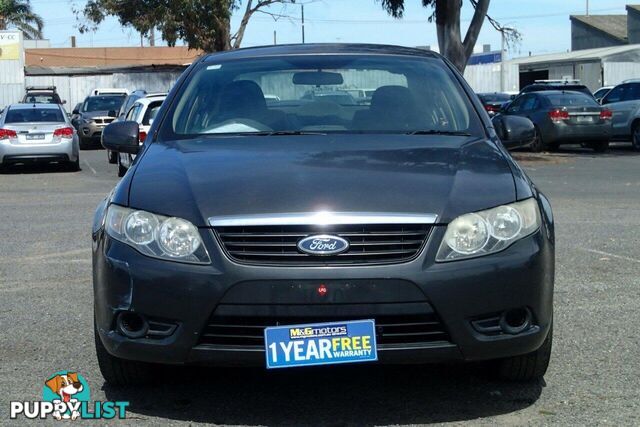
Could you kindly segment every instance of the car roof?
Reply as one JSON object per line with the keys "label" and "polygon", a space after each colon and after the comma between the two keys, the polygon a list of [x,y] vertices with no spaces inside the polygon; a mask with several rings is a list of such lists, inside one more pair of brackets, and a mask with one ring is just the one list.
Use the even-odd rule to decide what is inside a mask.
{"label": "car roof", "polygon": [[589,97],[588,95],[582,92],[568,89],[570,90],[548,90],[532,92],[525,94],[528,95],[562,95],[569,94],[573,95],[578,94],[580,95]]}
{"label": "car roof", "polygon": [[140,104],[147,105],[154,102],[160,101],[164,101],[165,98],[166,100],[167,95],[156,95],[154,96],[149,96],[137,99],[134,103],[135,104]]}
{"label": "car roof", "polygon": [[311,43],[309,44],[289,44],[244,48],[217,53],[211,53],[204,56],[201,60],[203,62],[210,62],[254,58],[296,55],[334,54],[377,55],[392,55],[421,56],[435,58],[439,58],[439,55],[429,50],[390,45],[368,44],[350,44],[328,43]]}
{"label": "car roof", "polygon": [[51,103],[43,104],[45,103],[15,103],[17,104],[12,104],[8,106],[8,109],[44,109],[60,109],[60,108],[59,104]]}

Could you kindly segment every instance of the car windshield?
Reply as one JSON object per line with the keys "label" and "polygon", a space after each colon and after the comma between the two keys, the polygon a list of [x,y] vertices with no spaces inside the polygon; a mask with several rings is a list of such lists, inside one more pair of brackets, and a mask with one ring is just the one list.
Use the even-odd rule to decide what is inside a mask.
{"label": "car windshield", "polygon": [[8,110],[6,114],[5,123],[19,123],[42,122],[64,122],[65,120],[62,113],[59,109],[55,108],[13,108]]}
{"label": "car windshield", "polygon": [[582,106],[596,106],[600,105],[591,97],[580,93],[563,93],[561,94],[555,94],[547,96],[551,104],[555,107],[559,107]]}
{"label": "car windshield", "polygon": [[82,112],[107,111],[118,111],[125,98],[124,96],[96,96],[94,97],[89,97],[84,103],[82,108]]}
{"label": "car windshield", "polygon": [[58,103],[58,98],[56,95],[43,93],[44,94],[27,94],[25,97],[24,102],[27,103],[39,104],[44,103],[44,104],[53,103]]}
{"label": "car windshield", "polygon": [[342,55],[303,55],[215,62],[215,56],[196,70],[169,110],[160,133],[160,138],[166,139],[195,137],[199,135],[244,134],[266,134],[271,135],[317,133],[449,133],[482,135],[482,127],[468,97],[452,73],[441,60],[431,57]]}
{"label": "car windshield", "polygon": [[508,94],[497,93],[493,94],[480,94],[479,97],[481,101],[486,103],[489,102],[505,102],[510,100],[510,95]]}

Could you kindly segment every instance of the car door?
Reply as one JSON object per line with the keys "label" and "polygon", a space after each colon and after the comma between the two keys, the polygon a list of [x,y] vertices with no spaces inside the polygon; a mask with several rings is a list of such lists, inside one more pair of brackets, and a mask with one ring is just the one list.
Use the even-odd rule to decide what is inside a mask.
{"label": "car door", "polygon": [[628,83],[617,86],[606,95],[602,102],[613,114],[612,121],[613,135],[619,137],[627,137],[630,133],[630,122],[632,115],[640,106],[640,83]]}

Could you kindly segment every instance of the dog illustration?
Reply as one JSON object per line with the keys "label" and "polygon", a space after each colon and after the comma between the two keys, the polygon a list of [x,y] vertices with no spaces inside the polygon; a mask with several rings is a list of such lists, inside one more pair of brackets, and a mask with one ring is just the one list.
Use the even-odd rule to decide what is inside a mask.
{"label": "dog illustration", "polygon": [[[72,396],[82,391],[83,390],[83,386],[79,380],[77,373],[68,372],[65,376],[65,374],[57,375],[46,381],[45,385],[56,394],[60,396],[60,399],[54,400],[54,403],[76,403],[78,399],[73,399]],[[77,419],[80,415],[79,411],[74,411],[70,414],[65,413],[61,414],[59,411],[55,411],[53,415],[57,420],[65,419],[69,419],[73,420]]]}

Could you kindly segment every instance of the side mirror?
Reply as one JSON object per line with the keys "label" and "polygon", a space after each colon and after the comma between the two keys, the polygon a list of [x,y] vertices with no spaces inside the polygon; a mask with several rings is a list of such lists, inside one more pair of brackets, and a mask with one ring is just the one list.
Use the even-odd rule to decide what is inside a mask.
{"label": "side mirror", "polygon": [[62,100],[62,104],[66,104],[68,102],[66,100]]}
{"label": "side mirror", "polygon": [[72,112],[72,114],[76,115],[80,113],[78,109],[74,109]]}
{"label": "side mirror", "polygon": [[133,154],[137,154],[140,149],[139,140],[139,124],[134,121],[122,121],[120,122],[113,122],[105,127],[102,133],[102,144],[104,148],[117,152]]}
{"label": "side mirror", "polygon": [[535,138],[535,128],[533,123],[527,118],[519,116],[499,115],[492,120],[496,133],[505,147],[511,149],[526,146],[532,143]]}

